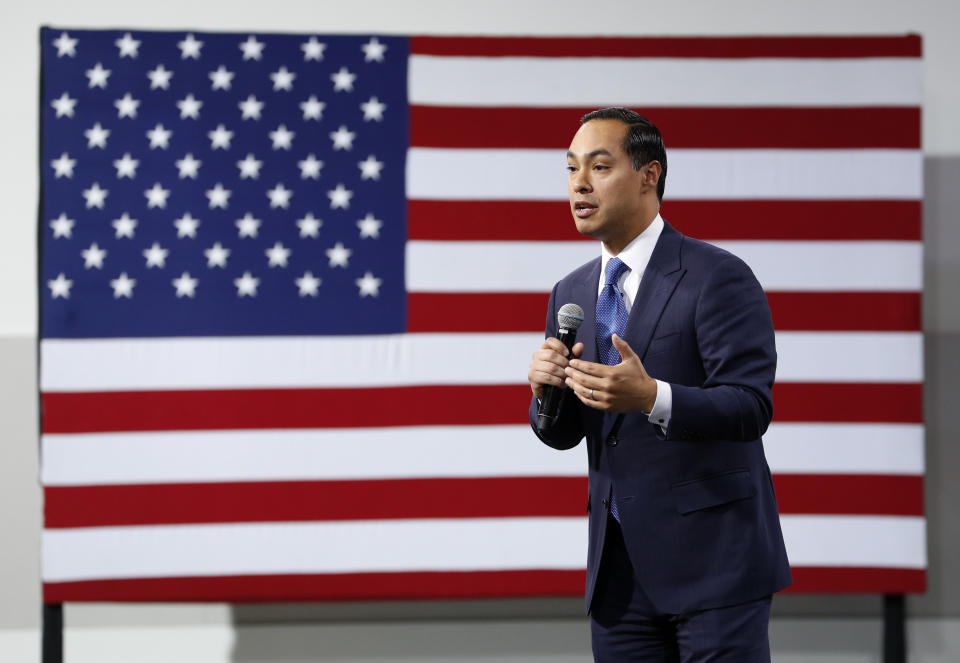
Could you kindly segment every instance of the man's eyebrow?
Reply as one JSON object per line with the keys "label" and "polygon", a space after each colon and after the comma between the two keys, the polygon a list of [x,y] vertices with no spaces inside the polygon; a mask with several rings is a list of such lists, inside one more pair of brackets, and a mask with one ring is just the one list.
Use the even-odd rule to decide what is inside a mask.
{"label": "man's eyebrow", "polygon": [[[590,152],[585,155],[586,158],[592,158],[598,156],[604,156],[613,157],[614,155],[606,149],[601,148]],[[567,158],[577,158],[577,155],[571,151],[567,150]]]}

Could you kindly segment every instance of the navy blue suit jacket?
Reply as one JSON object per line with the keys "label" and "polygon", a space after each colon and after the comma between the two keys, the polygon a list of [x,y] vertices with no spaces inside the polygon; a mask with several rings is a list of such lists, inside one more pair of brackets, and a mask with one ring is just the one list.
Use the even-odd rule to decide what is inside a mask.
{"label": "navy blue suit jacket", "polygon": [[[540,436],[543,442],[557,449],[570,449],[586,438],[589,463],[589,537],[586,602],[589,611],[602,553],[611,491],[614,484],[625,543],[637,577],[659,611],[675,614],[745,602],[779,591],[791,582],[772,481],[761,440],[773,414],[771,390],[776,368],[774,333],[767,300],[758,281],[743,261],[718,247],[684,236],[665,223],[632,306],[624,336],[651,376],[672,385],[672,415],[665,433],[641,412],[606,413],[587,407],[569,393],[555,427]],[[601,262],[599,257],[574,271],[555,285],[549,302],[546,336],[556,335],[558,307],[571,302],[581,306],[586,317],[576,339],[584,343],[583,360],[597,361],[595,313]],[[537,400],[530,403],[530,423],[536,433]]]}

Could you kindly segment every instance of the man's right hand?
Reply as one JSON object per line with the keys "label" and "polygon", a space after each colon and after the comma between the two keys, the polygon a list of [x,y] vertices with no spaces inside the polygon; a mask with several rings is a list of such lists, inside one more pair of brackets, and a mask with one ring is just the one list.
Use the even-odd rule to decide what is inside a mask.
{"label": "man's right hand", "polygon": [[[540,400],[543,396],[543,391],[546,384],[564,388],[566,375],[564,371],[569,362],[568,351],[565,345],[557,338],[553,337],[546,339],[540,348],[534,352],[528,374],[528,379],[534,395]],[[580,357],[584,347],[582,342],[577,342],[572,349],[572,357]]]}

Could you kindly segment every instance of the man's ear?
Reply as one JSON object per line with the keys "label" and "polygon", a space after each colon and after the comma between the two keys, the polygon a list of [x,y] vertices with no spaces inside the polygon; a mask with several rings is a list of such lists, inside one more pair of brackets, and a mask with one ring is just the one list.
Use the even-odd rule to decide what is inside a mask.
{"label": "man's ear", "polygon": [[643,182],[645,186],[649,186],[656,189],[662,172],[662,166],[659,161],[653,160],[643,165]]}

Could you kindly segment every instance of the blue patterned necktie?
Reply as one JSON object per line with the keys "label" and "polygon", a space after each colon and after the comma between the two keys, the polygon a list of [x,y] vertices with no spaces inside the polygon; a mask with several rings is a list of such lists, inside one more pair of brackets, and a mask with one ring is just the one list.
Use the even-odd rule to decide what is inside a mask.
{"label": "blue patterned necktie", "polygon": [[[627,322],[628,314],[622,294],[617,285],[622,274],[630,268],[618,258],[611,258],[606,265],[606,276],[603,287],[598,296],[596,310],[596,338],[598,357],[603,364],[615,365],[621,362],[620,352],[612,345],[611,335],[615,333],[622,339]],[[615,496],[612,491],[610,505],[611,514],[617,522],[621,522]]]}

